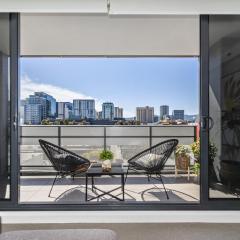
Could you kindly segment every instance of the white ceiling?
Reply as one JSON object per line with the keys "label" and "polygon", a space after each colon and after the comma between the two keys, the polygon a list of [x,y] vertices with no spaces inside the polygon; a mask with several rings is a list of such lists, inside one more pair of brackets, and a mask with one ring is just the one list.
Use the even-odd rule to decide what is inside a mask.
{"label": "white ceiling", "polygon": [[191,14],[189,15],[202,14],[240,14],[240,0],[110,0],[111,6],[110,10],[110,14],[141,14],[145,15],[154,14],[179,14],[184,15]]}
{"label": "white ceiling", "polygon": [[199,56],[199,16],[182,16],[123,16],[93,15],[71,14],[54,14],[46,13],[44,14],[21,14],[21,55],[26,55],[33,56],[37,55],[42,56],[65,56],[96,55],[113,56],[117,55],[124,56],[128,55],[159,56]]}
{"label": "white ceiling", "polygon": [[33,13],[46,12],[63,12],[88,13],[107,13],[107,0],[0,0],[0,12],[29,12]]}
{"label": "white ceiling", "polygon": [[157,14],[187,14],[191,15],[200,14],[240,14],[240,0],[0,0],[0,12],[25,12],[32,13],[53,12],[64,13],[71,12],[78,13],[108,13],[107,2],[111,3],[110,4],[109,14],[142,14],[146,15]]}

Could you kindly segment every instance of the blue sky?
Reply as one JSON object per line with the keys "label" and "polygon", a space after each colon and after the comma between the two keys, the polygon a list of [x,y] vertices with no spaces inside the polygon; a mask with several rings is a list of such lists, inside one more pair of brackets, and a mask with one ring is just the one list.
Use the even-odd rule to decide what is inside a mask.
{"label": "blue sky", "polygon": [[101,103],[105,101],[109,101],[113,102],[115,106],[123,107],[125,117],[135,116],[135,108],[138,106],[155,106],[155,114],[159,114],[159,105],[170,105],[170,112],[174,109],[184,109],[186,114],[197,114],[199,103],[199,62],[198,58],[142,58],[100,58],[92,57],[90,58],[21,58],[21,77],[22,81],[21,98],[24,98],[32,92],[42,90],[52,95],[59,101],[72,101],[73,98],[79,98],[84,97],[96,99],[97,110],[100,110]]}

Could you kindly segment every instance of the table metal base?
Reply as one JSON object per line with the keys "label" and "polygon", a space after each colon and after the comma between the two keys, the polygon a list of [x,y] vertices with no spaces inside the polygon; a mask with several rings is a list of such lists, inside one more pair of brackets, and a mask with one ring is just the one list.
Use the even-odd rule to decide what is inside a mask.
{"label": "table metal base", "polygon": [[[121,175],[121,186],[110,190],[109,191],[105,191],[97,187],[96,186],[94,182],[94,178],[95,177],[91,176],[92,180],[92,192],[96,194],[97,194],[94,190],[100,191],[101,193],[94,197],[90,198],[88,198],[88,176],[86,176],[86,191],[85,200],[87,201],[91,201],[97,199],[106,195],[110,196],[111,197],[117,199],[115,200],[123,201],[125,200],[124,187],[124,175]],[[123,198],[119,198],[118,196],[111,194],[115,191],[118,190],[121,189],[122,197]]]}

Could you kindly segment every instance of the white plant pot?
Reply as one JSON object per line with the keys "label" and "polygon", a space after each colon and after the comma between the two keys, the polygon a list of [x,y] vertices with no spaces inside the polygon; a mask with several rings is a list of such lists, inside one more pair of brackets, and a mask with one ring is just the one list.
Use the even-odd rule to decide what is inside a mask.
{"label": "white plant pot", "polygon": [[102,168],[103,172],[107,172],[111,171],[112,165],[111,160],[103,160],[102,163]]}

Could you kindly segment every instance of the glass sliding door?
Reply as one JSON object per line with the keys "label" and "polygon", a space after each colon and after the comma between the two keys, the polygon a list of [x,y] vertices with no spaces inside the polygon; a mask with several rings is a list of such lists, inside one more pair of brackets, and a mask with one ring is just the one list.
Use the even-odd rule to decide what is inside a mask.
{"label": "glass sliding door", "polygon": [[209,181],[209,198],[237,198],[240,194],[240,16],[212,15],[209,18],[209,116],[210,120],[209,141],[208,163]]}
{"label": "glass sliding door", "polygon": [[0,16],[0,114],[0,159],[0,199],[10,199],[10,140],[9,136],[10,110],[10,54],[10,15],[7,13],[1,13]]}

